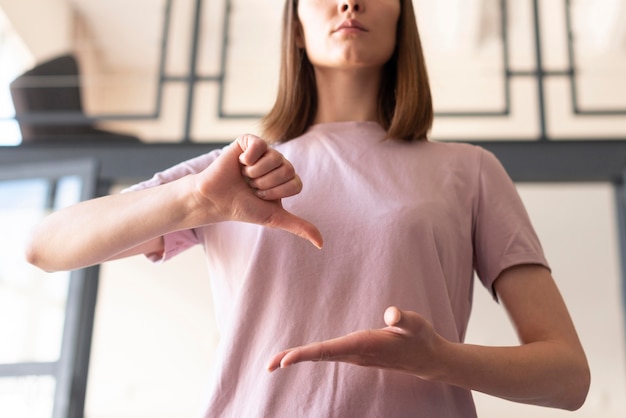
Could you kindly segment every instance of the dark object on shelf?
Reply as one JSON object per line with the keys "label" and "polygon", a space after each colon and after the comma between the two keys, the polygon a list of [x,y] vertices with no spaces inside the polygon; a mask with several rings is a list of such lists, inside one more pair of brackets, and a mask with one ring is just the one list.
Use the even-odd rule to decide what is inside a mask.
{"label": "dark object on shelf", "polygon": [[[22,144],[50,142],[69,143],[102,143],[113,142],[140,143],[139,137],[109,131],[97,128],[84,116],[80,86],[80,75],[78,63],[73,55],[67,54],[39,64],[35,67],[17,78],[11,83],[10,89],[22,136]],[[67,124],[48,124],[34,123],[24,120],[19,120],[20,116],[26,116],[45,115],[54,117],[54,113],[65,116],[70,115],[79,118],[85,117],[84,122],[71,122]]]}

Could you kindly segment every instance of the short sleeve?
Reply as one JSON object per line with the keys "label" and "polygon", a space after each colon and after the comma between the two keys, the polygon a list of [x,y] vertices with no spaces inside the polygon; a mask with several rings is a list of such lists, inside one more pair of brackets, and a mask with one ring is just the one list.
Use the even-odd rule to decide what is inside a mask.
{"label": "short sleeve", "polygon": [[[223,149],[218,149],[183,162],[156,174],[151,179],[135,184],[121,191],[126,193],[158,186],[164,184],[174,181],[188,175],[200,172],[209,166],[221,153]],[[199,243],[195,230],[191,229],[178,231],[164,235],[164,251],[160,254],[147,254],[146,256],[151,262],[160,263],[166,261],[189,248]]]}
{"label": "short sleeve", "polygon": [[152,253],[154,254],[146,254],[146,257],[151,261],[155,263],[161,263],[166,261],[181,253],[187,249],[199,243],[194,230],[183,230],[164,235],[164,251],[160,254]]}
{"label": "short sleeve", "polygon": [[478,178],[478,188],[475,205],[473,238],[474,250],[474,263],[475,269],[483,285],[492,291],[494,295],[493,284],[502,271],[510,267],[523,264],[538,264],[549,268],[540,242],[521,199],[514,184],[501,164],[494,155],[486,150],[482,150]]}
{"label": "short sleeve", "polygon": [[179,179],[186,176],[186,175],[199,173],[209,166],[221,153],[223,149],[218,149],[186,161],[182,162],[163,171],[156,173],[152,178],[133,185],[121,191],[123,193],[145,189],[168,183]]}

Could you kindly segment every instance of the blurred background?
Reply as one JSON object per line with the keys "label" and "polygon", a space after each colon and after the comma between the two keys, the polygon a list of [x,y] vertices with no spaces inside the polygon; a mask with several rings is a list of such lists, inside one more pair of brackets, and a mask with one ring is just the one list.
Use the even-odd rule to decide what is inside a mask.
{"label": "blurred background", "polygon": [[[74,272],[46,274],[24,264],[21,249],[32,225],[52,210],[98,195],[114,193],[177,162],[228,143],[242,133],[258,131],[257,121],[274,101],[278,71],[282,0],[0,0],[0,365],[0,417],[170,418],[199,416],[205,395],[205,385],[219,337],[202,253],[197,247],[160,266],[139,257]],[[592,386],[585,406],[573,413],[515,404],[479,394],[475,396],[480,417],[626,417],[626,347],[624,297],[626,243],[626,0],[414,0],[434,95],[436,114],[431,140],[474,142],[496,153],[518,186],[583,341],[592,369]],[[517,343],[505,313],[478,283],[467,342],[496,345]]]}

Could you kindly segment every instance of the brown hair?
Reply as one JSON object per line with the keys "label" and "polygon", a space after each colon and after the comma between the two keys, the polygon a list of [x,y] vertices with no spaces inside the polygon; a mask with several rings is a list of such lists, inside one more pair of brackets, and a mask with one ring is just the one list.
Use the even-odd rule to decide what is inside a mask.
{"label": "brown hair", "polygon": [[[387,137],[411,141],[425,138],[431,128],[434,116],[429,81],[413,7],[411,0],[401,0],[401,11],[397,26],[396,49],[389,61],[384,65],[379,94],[378,121],[387,132]],[[263,136],[270,142],[284,142],[301,135],[312,125],[317,109],[317,95],[314,71],[304,49],[296,45],[297,31],[301,30],[297,14],[297,0],[286,0],[283,15],[281,64],[277,97],[273,108],[261,121]]]}

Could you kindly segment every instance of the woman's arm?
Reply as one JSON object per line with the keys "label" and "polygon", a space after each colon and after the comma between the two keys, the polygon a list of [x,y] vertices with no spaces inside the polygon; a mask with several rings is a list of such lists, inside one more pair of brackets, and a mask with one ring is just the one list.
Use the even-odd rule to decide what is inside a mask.
{"label": "woman's arm", "polygon": [[445,362],[436,379],[518,402],[575,410],[584,404],[590,382],[590,372],[584,352],[565,304],[549,271],[543,267],[532,265],[512,267],[504,271],[495,282],[495,288],[515,327],[521,343],[520,347],[484,347],[465,344],[442,344],[445,352],[441,354]]}
{"label": "woman's arm", "polygon": [[46,271],[72,270],[96,264],[110,259],[142,253],[154,253],[163,251],[162,241],[159,237],[166,233],[174,230],[185,222],[186,212],[191,209],[186,208],[185,188],[190,186],[187,179],[140,191],[107,196],[82,202],[50,214],[33,231],[26,252],[28,262]]}
{"label": "woman's arm", "polygon": [[495,282],[496,290],[509,313],[522,344],[514,347],[490,347],[450,342],[438,335],[430,324],[417,313],[390,308],[385,313],[386,328],[356,332],[343,337],[283,351],[272,358],[268,366],[270,371],[304,361],[339,361],[406,372],[427,380],[443,382],[518,402],[574,410],[582,405],[587,395],[590,379],[587,361],[566,307],[548,270],[541,266],[526,265],[506,269]]}
{"label": "woman's arm", "polygon": [[320,233],[312,224],[285,211],[279,199],[300,193],[302,185],[291,164],[275,150],[268,147],[264,141],[251,135],[244,135],[231,144],[208,168],[203,171],[160,186],[133,192],[107,196],[83,202],[56,212],[45,218],[35,229],[26,250],[27,261],[47,271],[78,269],[112,259],[142,253],[157,253],[163,250],[162,236],[171,232],[228,220],[247,222],[283,229],[298,235],[321,247],[322,241]]}

